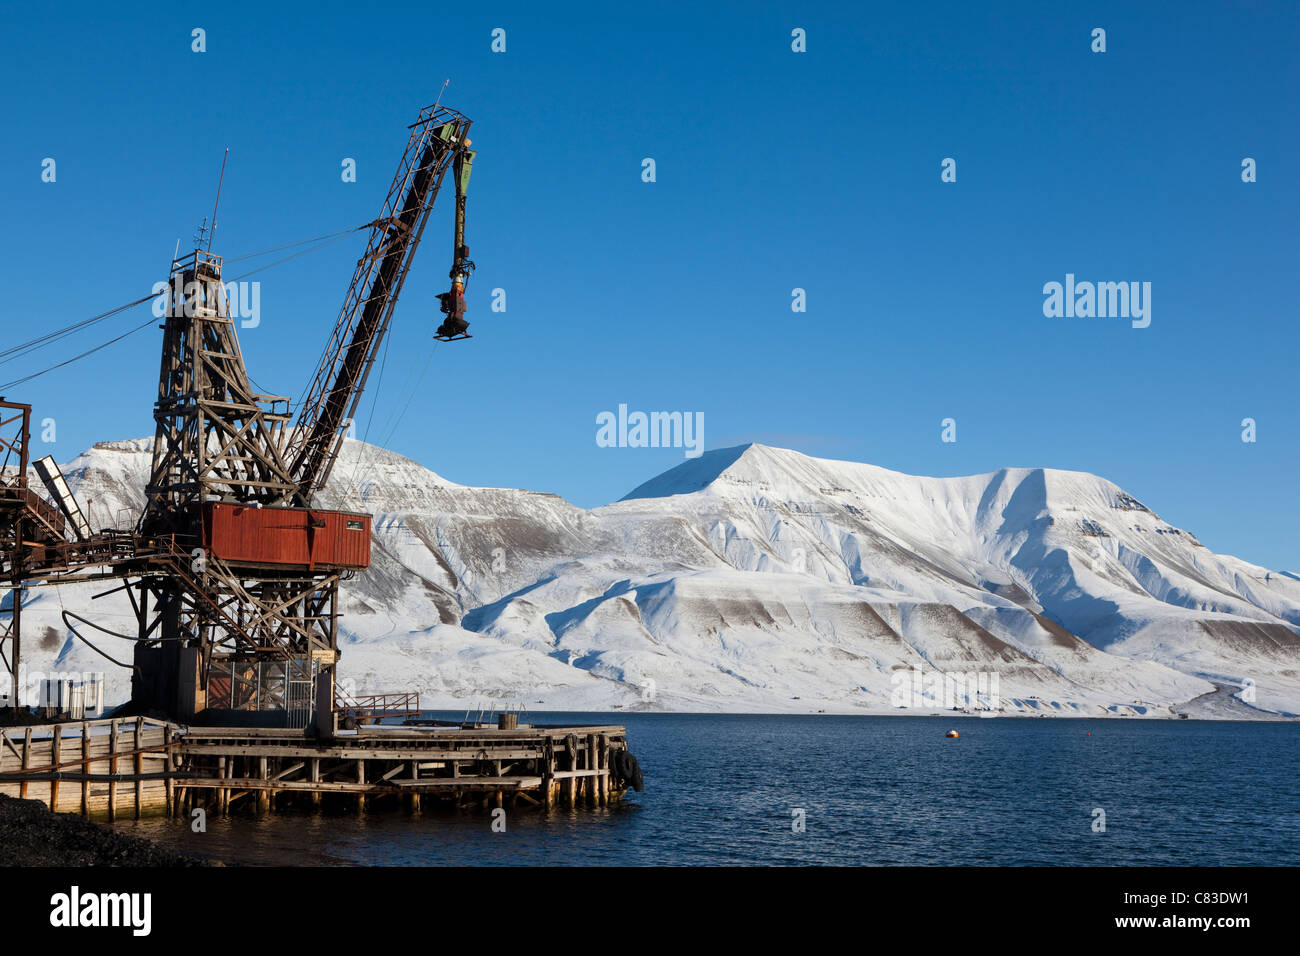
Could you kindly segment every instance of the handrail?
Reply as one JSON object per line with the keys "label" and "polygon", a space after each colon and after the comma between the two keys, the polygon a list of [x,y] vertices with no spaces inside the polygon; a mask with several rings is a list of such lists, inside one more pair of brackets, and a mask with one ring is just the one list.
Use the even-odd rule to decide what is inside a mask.
{"label": "handrail", "polygon": [[338,712],[351,713],[357,716],[393,716],[420,713],[419,691],[407,692],[393,692],[359,696],[347,695],[341,692],[336,694],[334,710]]}

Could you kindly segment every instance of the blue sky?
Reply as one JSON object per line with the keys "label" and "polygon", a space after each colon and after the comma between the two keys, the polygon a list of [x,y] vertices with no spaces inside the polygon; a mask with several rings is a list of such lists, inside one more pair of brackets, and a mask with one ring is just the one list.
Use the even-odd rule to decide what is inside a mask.
{"label": "blue sky", "polygon": [[[1102,473],[1215,550],[1299,571],[1296,255],[1300,18],[1288,4],[1057,5],[662,4],[545,10],[526,4],[457,13],[440,4],[8,6],[0,14],[0,87],[5,119],[0,161],[5,342],[17,343],[145,295],[210,211],[223,149],[231,148],[214,251],[232,257],[374,219],[415,116],[451,77],[443,102],[470,115],[478,154],[469,201],[469,241],[478,269],[469,292],[472,341],[430,348],[451,249],[448,195],[434,211],[394,321],[388,354],[363,403],[362,431],[456,482],[552,490],[585,507],[606,503],[682,460],[681,449],[598,448],[595,416],[618,408],[703,412],[707,448],[756,441],[923,474],[952,475],[1037,465]],[[364,243],[359,235],[261,274],[261,324],[240,334],[252,378],[269,391],[296,397],[310,378]],[[57,421],[56,457],[65,461],[94,441],[151,434],[160,334],[152,327],[84,361],[6,392]],[[1152,282],[1152,323],[1044,317],[1042,286],[1069,273],[1083,280]],[[0,369],[5,383],[95,345],[149,318],[146,306]],[[489,312],[490,289],[506,289],[507,312]],[[957,159],[957,183],[940,183],[943,158]],[[341,182],[342,158],[357,159],[358,182]],[[1092,28],[1107,29],[1107,52],[1090,51]],[[1241,182],[1242,158],[1257,160],[1258,182]],[[793,288],[807,290],[807,313],[790,311]],[[807,30],[807,53],[791,52],[793,28]],[[191,52],[192,28],[206,30],[207,53]],[[641,182],[642,158],[655,158],[657,182]],[[43,158],[57,160],[57,182],[41,182]],[[939,440],[945,417],[957,420],[957,442]],[[490,52],[495,27],[506,29],[506,53]],[[1257,442],[1240,440],[1245,417],[1257,420]]]}

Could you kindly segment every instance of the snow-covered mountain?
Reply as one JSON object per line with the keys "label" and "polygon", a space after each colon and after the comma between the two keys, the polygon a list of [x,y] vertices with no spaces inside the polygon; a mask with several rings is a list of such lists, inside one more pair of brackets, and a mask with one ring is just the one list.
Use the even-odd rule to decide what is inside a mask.
{"label": "snow-covered mountain", "polygon": [[[994,674],[1004,708],[1025,713],[1263,716],[1300,713],[1300,579],[1213,553],[1108,481],[1086,473],[1021,468],[962,478],[923,478],[754,444],[709,452],[648,481],[616,504],[584,511],[551,494],[454,485],[405,457],[358,442],[347,442],[322,503],[375,515],[373,567],[345,584],[341,676],[356,693],[418,688],[427,707],[523,704],[530,709],[649,709],[755,711],[896,712],[899,675]],[[91,601],[100,586],[31,588],[25,606],[29,667],[107,671],[116,698],[127,694],[127,672],[108,665],[67,633],[59,612],[67,606],[113,630],[132,632],[129,610],[117,595]],[[129,526],[141,505],[150,441],[100,443],[64,468],[93,528]],[[105,650],[125,658],[131,645],[104,637]]]}

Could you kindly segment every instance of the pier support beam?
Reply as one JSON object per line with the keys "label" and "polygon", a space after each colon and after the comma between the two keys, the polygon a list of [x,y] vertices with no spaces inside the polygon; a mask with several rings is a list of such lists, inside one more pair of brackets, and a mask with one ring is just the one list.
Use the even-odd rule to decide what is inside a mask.
{"label": "pier support beam", "polygon": [[601,773],[598,779],[597,789],[598,805],[603,806],[609,805],[609,741],[607,735],[603,734],[599,736],[597,765]]}
{"label": "pier support beam", "polygon": [[144,716],[136,718],[136,723],[133,735],[133,748],[135,752],[134,763],[134,772],[136,777],[134,789],[134,818],[138,820],[141,816],[143,800],[143,780],[142,775],[144,771],[143,761],[144,723]]}
{"label": "pier support beam", "polygon": [[[79,769],[84,778],[88,778],[90,771],[90,742],[89,725],[83,722],[81,729],[82,742],[81,753],[82,761]],[[81,814],[85,816],[89,815],[90,795],[89,779],[83,779],[81,790]]]}
{"label": "pier support beam", "polygon": [[[270,808],[270,789],[259,789],[257,795],[257,813],[261,815],[269,812]],[[267,757],[259,757],[259,778],[263,781],[269,781],[269,762]]]}
{"label": "pier support beam", "polygon": [[[227,787],[223,786],[217,790],[218,812],[220,816],[228,816],[229,810],[230,793]],[[223,780],[230,778],[233,774],[230,770],[230,763],[233,763],[233,757],[229,763],[227,757],[223,756],[218,759],[218,776]]]}
{"label": "pier support beam", "polygon": [[[52,741],[52,763],[56,768],[61,764],[61,746],[63,738],[63,730],[62,725],[55,725]],[[59,783],[57,776],[50,782],[50,809],[58,813],[58,801]]]}
{"label": "pier support beam", "polygon": [[[110,761],[109,759],[110,774],[114,775],[118,774],[119,721],[114,719],[110,724],[109,743]],[[118,785],[115,779],[109,782],[108,819],[110,823],[116,821],[117,811],[117,797]]]}
{"label": "pier support beam", "polygon": [[[174,773],[178,765],[177,757],[173,746],[175,735],[172,727],[169,723],[164,729],[164,744],[166,748],[166,767],[169,773]],[[173,779],[169,776],[165,782],[165,811],[168,818],[176,816],[175,799],[175,788]]]}

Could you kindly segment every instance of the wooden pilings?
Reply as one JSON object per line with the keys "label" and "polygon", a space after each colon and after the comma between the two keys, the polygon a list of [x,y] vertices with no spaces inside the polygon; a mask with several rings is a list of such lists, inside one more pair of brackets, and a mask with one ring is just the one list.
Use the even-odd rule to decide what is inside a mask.
{"label": "wooden pilings", "polygon": [[[61,725],[54,725],[51,749],[51,766],[56,768],[61,766],[61,746],[63,738],[63,729]],[[58,805],[60,775],[56,771],[51,778],[49,806],[55,809]]]}
{"label": "wooden pilings", "polygon": [[[421,795],[419,791],[413,790],[407,794],[408,811],[415,816],[421,814]],[[417,762],[411,761],[407,769],[411,779],[416,779],[418,775],[418,767]]]}
{"label": "wooden pilings", "polygon": [[178,765],[175,746],[176,738],[175,728],[169,724],[164,727],[164,740],[166,747],[167,761],[166,766],[169,774],[165,781],[165,811],[170,816],[175,814],[175,788],[173,775]]}
{"label": "wooden pilings", "polygon": [[[84,774],[81,789],[81,804],[80,811],[83,816],[89,815],[90,799],[90,791],[89,774]],[[82,767],[88,769],[90,765],[90,737],[89,733],[82,733],[81,738]]]}
{"label": "wooden pilings", "polygon": [[147,718],[118,718],[24,728],[21,739],[15,730],[0,731],[0,793],[39,799],[58,811],[118,819],[162,812],[183,817],[199,805],[224,816],[237,807],[268,814],[288,807],[318,808],[344,799],[360,813],[368,807],[407,807],[411,813],[422,813],[428,798],[484,807],[516,807],[521,803],[547,808],[603,807],[622,794],[611,775],[611,752],[627,746],[623,727],[366,727],[360,734],[329,739],[306,738],[301,731],[263,728],[186,728]]}
{"label": "wooden pilings", "polygon": [[[188,773],[184,786],[209,794],[209,801],[221,807],[224,794],[254,793],[261,805],[318,807],[345,799],[358,813],[373,804],[382,807],[405,806],[412,814],[423,811],[428,798],[484,808],[513,807],[522,802],[546,808],[605,806],[621,791],[611,783],[610,748],[625,746],[625,729],[616,726],[572,728],[427,728],[371,726],[357,734],[319,741],[289,730],[190,728],[180,749]],[[255,762],[257,773],[248,773],[243,764]]]}
{"label": "wooden pilings", "polygon": [[[21,758],[21,768],[24,773],[30,770],[31,766],[30,760],[32,752],[32,730],[29,726],[25,731],[23,747]],[[20,786],[20,797],[24,799],[28,798],[28,783],[25,777]]]}
{"label": "wooden pilings", "polygon": [[137,743],[134,755],[135,790],[134,795],[134,819],[140,819],[143,802],[143,755],[138,745],[143,736],[144,717],[137,717],[134,738]]}
{"label": "wooden pilings", "polygon": [[[117,751],[119,738],[119,723],[116,719],[110,721],[109,771],[112,778],[109,783],[108,810],[108,816],[110,823],[116,819],[118,789],[117,785],[118,763]],[[52,802],[51,809],[57,809],[57,805]]]}
{"label": "wooden pilings", "polygon": [[555,766],[555,750],[553,741],[549,738],[543,742],[541,774],[542,780],[542,806],[549,811],[554,805],[556,797]]}
{"label": "wooden pilings", "polygon": [[[257,792],[257,811],[259,815],[269,812],[271,792],[269,787],[260,787]],[[264,783],[269,783],[269,762],[267,757],[261,757],[258,761],[258,779]]]}

